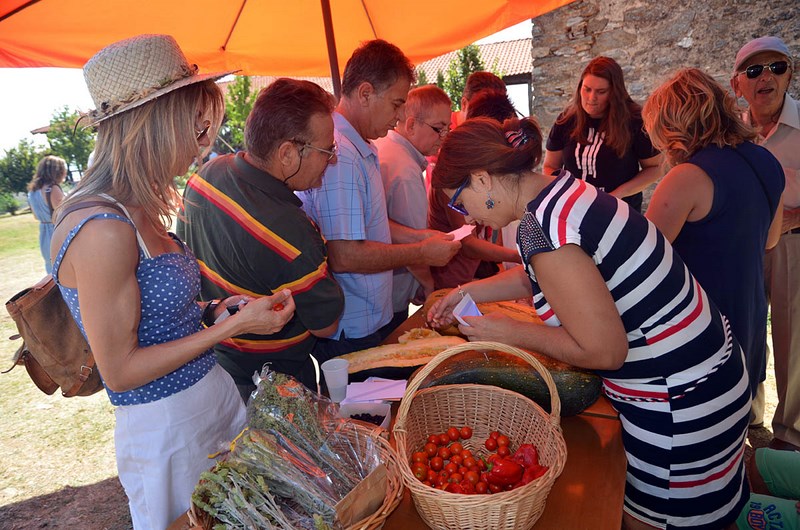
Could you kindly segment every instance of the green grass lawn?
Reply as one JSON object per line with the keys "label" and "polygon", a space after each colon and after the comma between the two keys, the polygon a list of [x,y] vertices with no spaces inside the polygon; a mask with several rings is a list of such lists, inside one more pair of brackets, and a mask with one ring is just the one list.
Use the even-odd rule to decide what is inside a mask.
{"label": "green grass lawn", "polygon": [[[52,396],[47,396],[36,388],[21,365],[0,376],[0,455],[0,506],[56,491],[64,487],[91,484],[116,476],[113,442],[113,411],[105,392],[100,392],[90,397],[62,398],[58,392]],[[45,273],[38,242],[38,224],[31,213],[13,216],[7,215],[0,216],[0,298],[4,302],[16,293],[41,279]],[[11,358],[21,341],[6,340],[17,331],[7,312],[3,309],[0,313],[0,372],[11,367]]]}

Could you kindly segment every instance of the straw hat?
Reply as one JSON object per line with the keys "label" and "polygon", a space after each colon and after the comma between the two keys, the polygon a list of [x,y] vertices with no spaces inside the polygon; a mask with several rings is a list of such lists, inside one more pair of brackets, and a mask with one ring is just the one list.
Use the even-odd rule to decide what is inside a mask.
{"label": "straw hat", "polygon": [[139,106],[160,96],[185,86],[211,79],[218,79],[235,71],[199,75],[197,66],[189,63],[173,37],[168,35],[139,35],[110,45],[102,49],[87,62],[83,69],[87,86],[96,108],[88,113],[89,125],[94,125],[110,117]]}

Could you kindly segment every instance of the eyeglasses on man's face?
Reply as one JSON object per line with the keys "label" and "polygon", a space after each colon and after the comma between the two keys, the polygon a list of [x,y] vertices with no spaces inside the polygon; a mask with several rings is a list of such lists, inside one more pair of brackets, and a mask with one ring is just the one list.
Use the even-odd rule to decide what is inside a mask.
{"label": "eyeglasses on man's face", "polygon": [[327,160],[330,162],[336,155],[338,151],[338,146],[334,143],[330,149],[326,149],[318,147],[306,142],[299,140],[291,140],[295,143],[300,146],[301,151],[307,148],[309,148],[328,155]]}
{"label": "eyeglasses on man's face", "polygon": [[446,126],[442,127],[437,127],[430,124],[420,118],[416,118],[421,122],[429,127],[437,134],[443,139],[450,131],[449,127]]}
{"label": "eyeglasses on man's face", "polygon": [[740,74],[744,73],[748,79],[756,79],[761,75],[766,67],[776,76],[780,76],[786,73],[788,69],[788,61],[777,61],[767,64],[754,64],[749,66],[744,70],[737,73]]}
{"label": "eyeglasses on man's face", "polygon": [[196,129],[196,140],[199,141],[205,136],[207,135],[209,130],[211,126],[211,124],[210,120],[204,120],[203,125],[201,129]]}
{"label": "eyeglasses on man's face", "polygon": [[448,207],[457,212],[465,216],[469,215],[465,207],[460,203],[456,202],[459,196],[464,189],[470,181],[468,177],[456,190],[452,197],[448,203]]}

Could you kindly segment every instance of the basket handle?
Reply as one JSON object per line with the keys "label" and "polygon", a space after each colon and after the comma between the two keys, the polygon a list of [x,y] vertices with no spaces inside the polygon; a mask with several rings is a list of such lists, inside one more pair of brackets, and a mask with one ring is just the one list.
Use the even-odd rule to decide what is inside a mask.
{"label": "basket handle", "polygon": [[500,343],[487,341],[478,341],[474,342],[468,342],[451,347],[437,355],[422,368],[412,379],[408,384],[400,404],[395,421],[395,430],[405,430],[405,421],[414,395],[426,377],[438,366],[446,360],[465,351],[500,351],[511,354],[522,359],[530,364],[539,374],[543,379],[548,388],[551,398],[550,422],[557,428],[560,424],[560,418],[561,402],[554,381],[550,373],[534,356],[520,349]]}

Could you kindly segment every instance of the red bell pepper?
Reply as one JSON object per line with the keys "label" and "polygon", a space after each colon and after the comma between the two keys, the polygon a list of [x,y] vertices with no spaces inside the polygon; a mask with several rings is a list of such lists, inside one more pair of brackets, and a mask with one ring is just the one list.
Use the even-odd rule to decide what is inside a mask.
{"label": "red bell pepper", "polygon": [[549,468],[539,464],[538,453],[537,449],[531,444],[522,444],[511,458],[525,468],[521,479],[512,487],[516,488],[529,483],[545,474]]}
{"label": "red bell pepper", "polygon": [[503,487],[516,484],[522,479],[524,472],[523,466],[511,459],[506,457],[492,458],[492,465],[487,476],[488,483]]}

